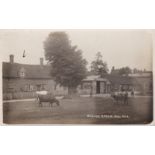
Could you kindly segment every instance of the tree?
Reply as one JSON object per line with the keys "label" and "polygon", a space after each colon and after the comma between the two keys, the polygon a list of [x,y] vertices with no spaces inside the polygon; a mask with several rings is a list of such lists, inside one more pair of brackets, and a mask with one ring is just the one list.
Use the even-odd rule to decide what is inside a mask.
{"label": "tree", "polygon": [[139,72],[137,68],[134,68],[133,71],[134,75],[135,74]]}
{"label": "tree", "polygon": [[135,68],[134,67],[133,72],[134,74],[138,73],[142,73],[143,71],[139,69]]}
{"label": "tree", "polygon": [[119,69],[119,73],[120,75],[124,75],[128,76],[128,74],[132,73],[132,70],[128,67],[123,67]]}
{"label": "tree", "polygon": [[113,66],[112,65],[111,74],[114,74],[115,70],[115,67]]}
{"label": "tree", "polygon": [[91,72],[96,75],[101,75],[105,73],[108,73],[108,69],[107,64],[108,63],[104,62],[103,61],[102,55],[99,51],[96,55],[96,56],[95,60],[91,62]]}
{"label": "tree", "polygon": [[56,83],[60,84],[61,86],[68,87],[68,91],[70,95],[71,94],[75,92],[76,88],[86,76],[87,68],[86,70],[86,65],[87,63],[85,59],[83,59],[81,50],[77,49],[77,46],[72,46],[67,34],[64,32],[51,32],[45,41],[44,43],[45,57],[51,65],[51,74],[54,79]]}

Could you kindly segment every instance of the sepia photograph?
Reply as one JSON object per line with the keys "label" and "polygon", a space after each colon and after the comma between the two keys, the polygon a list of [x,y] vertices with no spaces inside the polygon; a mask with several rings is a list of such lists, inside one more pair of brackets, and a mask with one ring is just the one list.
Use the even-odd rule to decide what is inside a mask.
{"label": "sepia photograph", "polygon": [[27,29],[5,30],[0,29],[0,47],[2,63],[2,90],[3,124],[10,124],[84,124],[88,125],[109,124],[150,124],[153,120],[153,62],[152,58],[153,54],[153,43],[151,30],[135,29],[136,30],[106,29],[79,29],[66,29],[62,30],[48,29],[35,29],[31,30]]}

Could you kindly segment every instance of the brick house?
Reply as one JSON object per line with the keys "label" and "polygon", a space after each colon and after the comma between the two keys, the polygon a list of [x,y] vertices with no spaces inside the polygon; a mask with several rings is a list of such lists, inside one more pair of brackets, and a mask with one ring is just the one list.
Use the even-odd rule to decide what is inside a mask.
{"label": "brick house", "polygon": [[87,76],[87,78],[83,80],[81,85],[79,89],[79,93],[82,94],[91,94],[89,93],[96,94],[109,94],[114,91],[126,91],[130,92],[134,90],[135,94],[147,95],[152,95],[153,91],[152,74],[150,74],[147,76],[123,76],[111,74],[104,74],[102,77],[94,75],[91,75]]}
{"label": "brick house", "polygon": [[24,94],[29,94],[29,97],[31,93],[33,97],[35,93],[35,92],[44,89],[50,91],[56,94],[56,95],[67,94],[68,91],[67,88],[61,87],[55,83],[51,76],[50,71],[51,73],[51,67],[48,65],[44,65],[43,60],[43,58],[40,58],[40,65],[18,64],[20,63],[14,63],[14,56],[12,55],[10,55],[10,62],[3,62],[3,95],[5,99],[5,95],[8,94],[13,97],[8,97],[11,98],[19,98],[14,96],[19,93],[23,95]]}
{"label": "brick house", "polygon": [[144,95],[146,94],[150,94],[151,96],[153,92],[153,88],[152,75],[146,76],[126,76],[114,75],[108,74],[110,75],[104,75],[102,76],[106,78],[110,81],[111,85],[111,91],[121,91],[125,90],[129,92],[131,92],[133,89],[135,93]]}

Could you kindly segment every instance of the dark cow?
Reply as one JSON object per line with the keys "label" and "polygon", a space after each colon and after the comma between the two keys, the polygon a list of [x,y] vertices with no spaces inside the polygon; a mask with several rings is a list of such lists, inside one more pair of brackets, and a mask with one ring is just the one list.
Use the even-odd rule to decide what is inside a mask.
{"label": "dark cow", "polygon": [[59,100],[56,99],[52,94],[48,94],[44,95],[38,94],[38,97],[37,98],[39,102],[39,106],[43,107],[41,106],[43,106],[42,103],[45,102],[49,102],[51,107],[52,107],[53,104],[56,103],[58,107],[60,105]]}

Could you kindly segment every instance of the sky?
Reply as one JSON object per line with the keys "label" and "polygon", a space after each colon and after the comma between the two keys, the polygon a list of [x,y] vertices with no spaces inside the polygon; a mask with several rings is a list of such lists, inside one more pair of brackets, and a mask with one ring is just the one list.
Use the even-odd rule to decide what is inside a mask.
{"label": "sky", "polygon": [[[152,36],[149,30],[88,30],[51,30],[47,29],[45,30],[0,30],[0,54],[2,61],[9,61],[9,55],[12,54],[14,55],[15,62],[19,63],[30,64],[39,64],[40,57],[44,57],[44,52],[43,43],[48,36],[50,32],[59,31],[65,31],[68,35],[72,45],[77,45],[79,49],[83,50],[83,57],[87,60],[89,64],[94,60],[97,52],[101,52],[103,56],[103,61],[107,62],[110,71],[113,65],[115,68],[119,68],[127,66],[131,68],[136,68],[141,69],[152,70]],[[22,57],[24,49],[26,53],[26,58]],[[44,63],[48,63],[45,60]]]}

